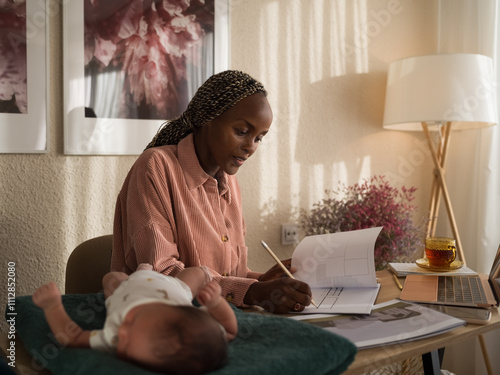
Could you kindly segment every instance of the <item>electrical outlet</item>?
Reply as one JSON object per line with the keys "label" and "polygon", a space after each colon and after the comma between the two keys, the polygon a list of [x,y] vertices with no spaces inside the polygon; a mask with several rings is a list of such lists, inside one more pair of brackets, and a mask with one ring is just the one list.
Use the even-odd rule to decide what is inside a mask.
{"label": "electrical outlet", "polygon": [[296,224],[282,224],[281,227],[281,241],[282,245],[292,245],[298,243],[298,225]]}

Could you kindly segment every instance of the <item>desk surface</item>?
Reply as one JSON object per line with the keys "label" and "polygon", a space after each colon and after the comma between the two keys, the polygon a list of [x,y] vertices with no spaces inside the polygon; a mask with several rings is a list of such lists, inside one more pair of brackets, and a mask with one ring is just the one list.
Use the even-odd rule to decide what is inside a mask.
{"label": "desk surface", "polygon": [[[384,366],[433,351],[444,347],[452,342],[460,342],[487,332],[500,328],[500,319],[498,309],[492,310],[492,318],[490,323],[483,325],[476,325],[470,324],[433,337],[402,343],[360,350],[356,356],[355,360],[344,374],[352,375],[357,374],[362,374],[366,372],[380,368]],[[392,278],[392,274],[388,271],[378,271],[377,276],[381,282],[381,288],[376,303],[380,303],[388,301],[398,297],[400,292]]]}

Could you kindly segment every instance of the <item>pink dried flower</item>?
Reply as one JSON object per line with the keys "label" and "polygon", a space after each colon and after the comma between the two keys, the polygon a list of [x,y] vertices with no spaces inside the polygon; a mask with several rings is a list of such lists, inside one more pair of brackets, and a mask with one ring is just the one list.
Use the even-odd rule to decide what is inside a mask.
{"label": "pink dried flower", "polygon": [[[412,217],[417,207],[409,203],[414,199],[415,187],[408,188],[403,187],[399,190],[389,185],[384,176],[374,176],[360,184],[349,186],[343,185],[340,192],[333,192],[334,194],[342,196],[337,199],[328,197],[315,204],[309,212],[303,211],[300,217],[300,224],[307,235],[312,235],[369,228],[382,226],[383,228],[375,244],[375,266],[377,270],[385,269],[388,262],[403,261],[414,261],[422,250],[424,237],[423,222],[418,225],[414,224]],[[328,191],[327,195],[333,193]]]}

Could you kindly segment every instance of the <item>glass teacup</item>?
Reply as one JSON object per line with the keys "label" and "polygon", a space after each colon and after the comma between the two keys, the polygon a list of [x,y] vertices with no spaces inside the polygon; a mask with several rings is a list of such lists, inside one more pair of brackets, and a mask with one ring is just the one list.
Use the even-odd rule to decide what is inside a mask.
{"label": "glass teacup", "polygon": [[430,237],[426,239],[425,254],[430,266],[437,267],[443,267],[441,268],[449,267],[451,263],[455,260],[456,256],[456,243],[455,239],[443,237]]}

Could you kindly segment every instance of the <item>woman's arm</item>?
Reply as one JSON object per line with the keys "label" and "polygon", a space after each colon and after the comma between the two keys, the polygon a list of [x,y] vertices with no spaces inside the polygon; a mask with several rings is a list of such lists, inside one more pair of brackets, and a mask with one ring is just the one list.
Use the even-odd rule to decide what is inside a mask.
{"label": "woman's arm", "polygon": [[174,276],[184,268],[181,255],[178,250],[177,229],[177,219],[174,212],[179,203],[171,194],[172,185],[178,185],[183,174],[172,152],[157,152],[150,150],[140,155],[129,172],[117,199],[115,211],[113,231],[113,249],[111,263],[111,270],[124,272],[129,274],[135,271],[139,264],[148,263],[152,265],[154,270],[161,273]]}
{"label": "woman's arm", "polygon": [[64,346],[75,347],[90,347],[89,341],[90,337],[90,331],[85,331],[74,322],[67,314],[62,303],[61,293],[56,284],[52,282],[38,288],[32,297],[34,304],[43,309],[45,316],[53,334],[59,343]]}

